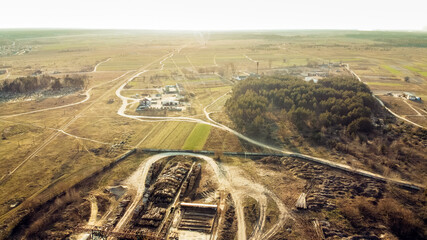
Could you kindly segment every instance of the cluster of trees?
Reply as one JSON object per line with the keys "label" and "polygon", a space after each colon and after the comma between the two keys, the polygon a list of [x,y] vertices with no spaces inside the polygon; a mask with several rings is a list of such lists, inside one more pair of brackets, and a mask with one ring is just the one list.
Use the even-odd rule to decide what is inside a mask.
{"label": "cluster of trees", "polygon": [[345,127],[351,133],[371,131],[373,127],[370,118],[376,103],[368,87],[362,83],[350,77],[329,78],[317,81],[319,83],[306,82],[297,77],[287,76],[272,76],[274,77],[251,78],[240,82],[234,87],[232,96],[226,103],[226,109],[227,113],[238,129],[249,134],[268,134],[269,126],[279,119],[288,119],[301,130],[319,131],[323,128]]}
{"label": "cluster of trees", "polygon": [[0,92],[7,93],[24,93],[26,94],[35,92],[41,90],[46,90],[51,89],[55,91],[59,90],[65,87],[77,89],[81,89],[85,87],[87,77],[82,75],[72,75],[74,76],[67,75],[62,79],[46,75],[40,76],[33,76],[21,77],[11,80],[7,80],[3,82],[0,86]]}

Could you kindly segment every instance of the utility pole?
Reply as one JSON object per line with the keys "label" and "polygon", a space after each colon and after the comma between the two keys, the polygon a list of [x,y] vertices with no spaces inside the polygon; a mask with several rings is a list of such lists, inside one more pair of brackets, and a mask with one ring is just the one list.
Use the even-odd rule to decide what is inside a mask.
{"label": "utility pole", "polygon": [[259,68],[259,62],[257,60],[256,64],[257,62],[257,74],[258,76]]}

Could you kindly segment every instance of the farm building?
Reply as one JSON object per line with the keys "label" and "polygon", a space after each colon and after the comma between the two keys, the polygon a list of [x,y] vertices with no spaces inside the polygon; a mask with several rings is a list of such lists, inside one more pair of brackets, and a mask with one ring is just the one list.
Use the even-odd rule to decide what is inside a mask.
{"label": "farm building", "polygon": [[411,94],[413,93],[404,92],[404,96],[409,100],[416,101],[421,101],[421,98],[416,96],[417,95]]}
{"label": "farm building", "polygon": [[249,76],[242,75],[237,76],[234,77],[232,78],[238,81],[240,81],[245,79]]}
{"label": "farm building", "polygon": [[177,106],[179,105],[179,101],[173,100],[164,100],[161,102],[163,106]]}
{"label": "farm building", "polygon": [[165,92],[168,94],[179,94],[179,89],[178,85],[168,85],[166,86],[165,87]]}
{"label": "farm building", "polygon": [[[150,92],[150,94],[146,93],[140,93],[141,99],[135,111],[143,111],[147,110],[154,111],[159,110],[180,111],[184,110],[183,105],[179,100],[183,98],[181,93],[185,93],[185,89],[179,83],[174,85],[167,85],[163,88],[157,88],[157,93]],[[159,93],[162,91],[163,89],[163,93]]]}
{"label": "farm building", "polygon": [[151,99],[147,97],[146,97],[141,100],[140,101],[138,108],[137,106],[137,111],[142,110],[144,110],[150,107],[151,105]]}

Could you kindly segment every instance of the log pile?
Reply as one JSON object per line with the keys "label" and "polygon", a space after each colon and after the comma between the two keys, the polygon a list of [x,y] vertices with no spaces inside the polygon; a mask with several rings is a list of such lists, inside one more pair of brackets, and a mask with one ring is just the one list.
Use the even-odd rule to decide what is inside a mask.
{"label": "log pile", "polygon": [[156,228],[159,226],[163,219],[166,213],[166,208],[154,207],[149,209],[142,215],[141,219],[140,217],[139,225],[148,227],[152,227]]}
{"label": "log pile", "polygon": [[[349,174],[339,172],[329,169],[328,167],[306,162],[289,157],[281,158],[283,168],[284,168],[300,178],[306,179],[310,185],[308,191],[306,198],[307,208],[314,211],[320,211],[321,209],[332,210],[336,209],[335,199],[349,195],[349,197],[362,196],[376,198],[381,198],[384,188],[384,184],[375,180],[356,176]],[[265,160],[261,159],[260,162],[272,162],[271,157]]]}
{"label": "log pile", "polygon": [[150,198],[151,202],[157,203],[161,203],[170,204],[173,200],[182,182],[189,171],[191,165],[187,163],[181,163],[181,162],[169,168],[164,172],[160,175],[156,182],[154,183],[150,189],[151,194]]}
{"label": "log pile", "polygon": [[181,200],[185,198],[184,197],[188,196],[193,192],[196,185],[196,182],[200,179],[201,171],[201,165],[200,163],[196,165],[195,165],[189,176],[185,182],[183,184],[182,189],[180,194],[180,198]]}
{"label": "log pile", "polygon": [[[143,204],[145,207],[140,209],[140,213],[136,215],[136,219],[134,219],[134,224],[138,226],[152,229],[154,228],[158,228],[162,222],[166,214],[166,212],[169,206],[173,201],[191,167],[191,164],[187,162],[178,162],[166,168],[159,174],[155,172],[160,171],[154,168],[150,170],[150,176],[159,175],[152,185],[149,187],[144,195],[145,200]],[[155,177],[152,177],[152,183]]]}

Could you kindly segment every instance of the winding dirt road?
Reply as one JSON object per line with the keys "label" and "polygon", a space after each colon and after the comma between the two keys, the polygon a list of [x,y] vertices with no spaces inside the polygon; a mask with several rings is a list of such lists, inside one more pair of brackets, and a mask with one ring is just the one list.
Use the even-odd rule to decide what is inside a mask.
{"label": "winding dirt road", "polygon": [[[248,142],[263,148],[279,152],[318,163],[349,172],[358,174],[363,176],[395,183],[417,186],[422,188],[423,186],[409,182],[382,176],[382,175],[355,168],[346,164],[338,163],[328,160],[307,155],[284,150],[276,147],[265,144],[250,138],[226,126],[215,121],[210,117],[210,113],[206,110],[219,100],[227,95],[228,93],[225,94],[216,99],[203,109],[205,117],[207,118],[209,122],[197,118],[189,117],[163,117],[130,115],[125,113],[127,106],[137,101],[138,100],[125,97],[121,95],[121,91],[127,83],[144,73],[145,71],[136,74],[126,82],[116,91],[116,95],[122,100],[122,104],[117,113],[121,116],[141,121],[153,122],[166,121],[171,121],[194,122],[209,125],[227,131]],[[261,214],[257,225],[252,235],[252,239],[267,239],[273,236],[283,225],[289,217],[291,217],[287,208],[279,198],[273,193],[267,189],[263,191],[275,201],[280,211],[279,221],[270,229],[263,234],[263,230],[265,221],[265,202],[261,196],[256,198],[260,205]],[[238,239],[246,239],[246,230],[244,226],[244,215],[240,196],[235,198],[236,211],[238,220]],[[162,65],[161,69],[163,69],[163,62],[173,57],[174,53],[170,54],[172,55],[166,57],[161,63]]]}
{"label": "winding dirt road", "polygon": [[255,63],[258,63],[258,61],[256,61],[251,58],[245,54],[243,56],[249,60]]}
{"label": "winding dirt road", "polygon": [[425,115],[421,114],[416,108],[409,103],[407,99],[402,97],[402,99],[415,113],[416,111],[416,115],[412,115],[415,116],[424,117],[425,119]]}
{"label": "winding dirt road", "polygon": [[[390,113],[394,116],[398,118],[411,124],[420,128],[427,129],[427,127],[425,127],[414,122],[402,116],[397,114],[387,107],[385,105],[382,101],[382,100],[378,98],[378,97],[373,94],[372,95],[380,104],[383,107]],[[346,69],[355,77],[361,82],[365,84],[367,84],[366,83],[362,81],[360,77],[352,70],[350,68],[348,64],[347,65]]]}
{"label": "winding dirt road", "polygon": [[[58,129],[49,136],[32,152],[12,170],[7,173],[0,178],[0,184],[7,180],[11,176],[28,161],[38,154],[42,150],[47,146],[61,133],[66,134],[71,136],[71,134],[66,133],[65,130],[73,123],[79,118],[81,117],[83,113],[89,109],[102,98],[111,93],[117,86],[113,86],[112,88],[106,91],[99,97],[92,102],[86,107],[79,112],[79,114],[75,115],[72,119],[65,123]],[[23,115],[46,111],[68,107],[78,105],[88,101],[90,98],[90,91],[95,88],[114,81],[120,79],[129,73],[135,71],[128,71],[122,75],[112,80],[105,82],[99,84],[92,87],[85,92],[86,98],[82,101],[70,104],[49,108],[20,113],[18,114],[6,115],[0,116],[0,118],[15,117]],[[147,70],[144,70],[159,61],[157,59],[138,70],[136,75],[138,76]],[[119,83],[119,88],[129,82],[129,79],[126,79],[124,84]],[[133,75],[135,76],[130,79],[133,79],[137,76]],[[168,57],[171,54],[167,54]],[[161,59],[165,59],[162,56]]]}
{"label": "winding dirt road", "polygon": [[[88,199],[91,205],[91,210],[90,217],[87,224],[88,227],[94,226],[96,225],[98,210],[98,206],[96,201],[96,197],[95,197],[91,195]],[[76,239],[77,238],[79,240],[85,240],[89,238],[90,234],[88,233],[84,233],[77,235]]]}
{"label": "winding dirt road", "polygon": [[93,70],[93,72],[97,72],[97,68],[102,64],[107,62],[111,60],[111,58],[109,58],[105,60],[100,62],[97,64],[95,66]]}
{"label": "winding dirt road", "polygon": [[116,78],[112,80],[98,84],[98,85],[93,86],[87,90],[82,94],[86,96],[86,98],[78,102],[73,103],[59,106],[47,108],[31,111],[20,113],[8,115],[4,115],[0,116],[0,118],[16,117],[19,116],[36,113],[41,112],[58,109],[65,108],[78,105],[87,102],[91,97],[90,92],[95,88],[97,88],[103,85],[116,81],[120,79],[132,71],[127,71],[127,72]]}
{"label": "winding dirt road", "polygon": [[[120,97],[122,104],[116,113],[120,116],[144,122],[176,121],[200,123],[215,127],[231,133],[240,138],[246,141],[262,148],[295,156],[345,171],[373,178],[396,183],[414,185],[418,184],[390,178],[363,170],[354,168],[345,164],[335,162],[325,159],[310,156],[289,151],[263,143],[248,137],[224,125],[217,122],[210,117],[211,112],[207,109],[229,93],[226,93],[213,101],[203,109],[204,115],[207,121],[198,118],[190,117],[163,117],[134,115],[126,114],[126,110],[128,106],[137,102],[138,100],[120,95],[127,83],[147,72],[149,67],[158,62],[160,66],[159,70],[163,70],[165,65],[164,62],[170,58],[173,58],[175,54],[180,52],[180,48],[149,64],[136,71],[129,71],[118,77],[110,81],[102,83],[92,87],[85,92],[86,98],[81,101],[66,105],[9,115],[0,116],[0,118],[14,117],[23,115],[68,107],[73,106],[87,102],[91,98],[90,91],[93,89],[100,86],[120,79],[131,72],[136,73],[121,83],[116,89],[116,85],[86,107],[77,115],[54,132],[34,151],[29,155],[12,171],[8,175],[10,176],[26,162],[32,158],[61,133],[76,137],[64,131],[98,100],[115,90],[116,97]],[[138,184],[134,186],[137,192],[135,197],[127,210],[116,226],[114,231],[118,231],[127,224],[135,208],[141,199],[145,190],[145,182],[150,166],[157,161],[168,156],[192,156],[200,158],[204,160],[211,166],[219,180],[222,188],[228,190],[232,193],[234,202],[236,207],[236,213],[238,221],[238,240],[247,240],[242,201],[242,196],[239,196],[238,190],[239,184],[233,183],[233,179],[226,176],[228,170],[224,172],[224,168],[220,169],[216,162],[211,158],[204,155],[189,153],[176,153],[172,152],[158,154],[151,157],[144,161],[132,177]],[[287,208],[281,200],[272,192],[261,185],[254,185],[253,187],[247,186],[246,195],[248,191],[254,191],[251,195],[257,200],[260,206],[260,217],[257,225],[252,234],[252,239],[267,239],[272,237],[283,225],[291,216]],[[276,203],[280,212],[279,220],[272,228],[265,232],[264,230],[265,222],[265,213],[267,205],[267,196],[271,197]],[[374,96],[379,101],[382,106],[395,116],[412,124],[419,127],[425,128],[396,114],[386,107],[380,99]],[[96,72],[98,66],[110,60],[110,58],[95,65],[93,72]],[[359,77],[351,70],[347,69],[361,81]],[[255,62],[254,60],[244,55],[248,59]],[[93,140],[79,137],[80,139]],[[215,56],[214,61],[216,65]]]}

